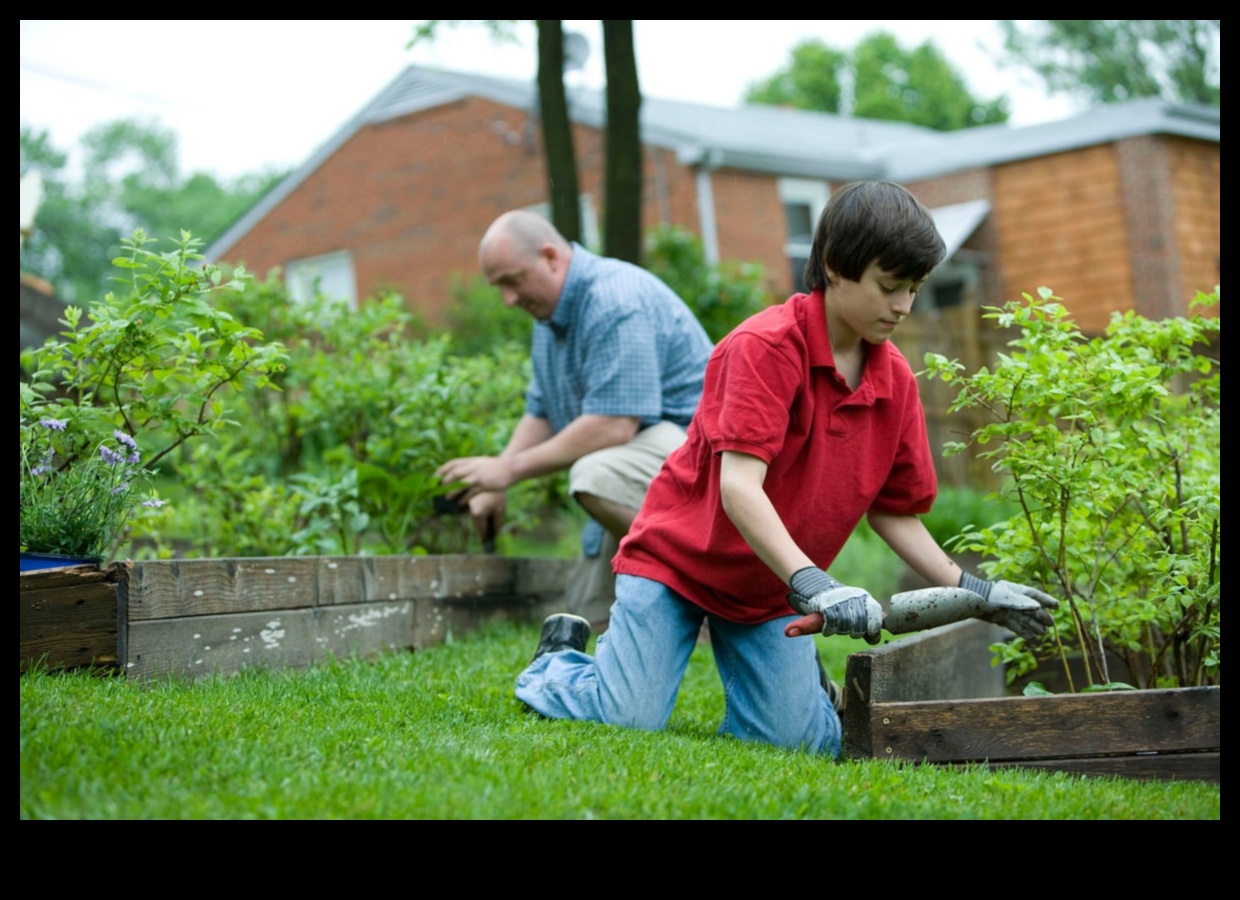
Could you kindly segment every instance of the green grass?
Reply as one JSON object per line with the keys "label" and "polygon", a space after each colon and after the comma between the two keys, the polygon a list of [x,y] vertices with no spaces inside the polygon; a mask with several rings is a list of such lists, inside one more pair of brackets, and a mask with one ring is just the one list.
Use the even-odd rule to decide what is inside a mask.
{"label": "green grass", "polygon": [[[20,819],[176,819],[195,818],[638,819],[644,818],[843,819],[1220,819],[1221,787],[1207,784],[1142,782],[976,767],[958,771],[875,762],[837,762],[716,736],[723,700],[708,646],[697,647],[668,731],[649,733],[584,723],[541,720],[512,698],[513,681],[537,642],[537,626],[496,625],[479,634],[416,653],[393,654],[374,661],[347,660],[299,671],[253,671],[231,678],[139,684],[81,674],[31,673],[20,677]],[[818,638],[828,670],[839,678],[852,641]]]}

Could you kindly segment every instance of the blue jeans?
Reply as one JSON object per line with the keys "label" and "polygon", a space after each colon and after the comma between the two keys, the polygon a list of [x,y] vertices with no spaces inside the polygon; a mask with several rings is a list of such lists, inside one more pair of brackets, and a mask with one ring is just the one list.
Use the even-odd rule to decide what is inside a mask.
{"label": "blue jeans", "polygon": [[[572,650],[547,654],[534,661],[517,677],[516,698],[547,718],[585,720],[652,730],[665,728],[706,613],[661,583],[636,576],[619,575],[608,630],[598,638],[594,656]],[[841,726],[837,715],[819,680],[812,638],[788,639],[782,631],[792,615],[758,625],[744,625],[709,617],[712,649],[725,693],[726,707],[720,734],[838,757],[841,749]]]}

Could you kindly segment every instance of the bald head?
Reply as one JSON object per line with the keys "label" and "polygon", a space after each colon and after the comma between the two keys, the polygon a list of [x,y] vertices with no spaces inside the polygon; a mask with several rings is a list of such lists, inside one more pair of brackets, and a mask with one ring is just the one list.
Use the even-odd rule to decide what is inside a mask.
{"label": "bald head", "polygon": [[484,253],[489,245],[497,241],[505,241],[513,251],[523,256],[536,254],[543,245],[549,244],[566,253],[570,251],[570,245],[550,222],[538,214],[524,210],[513,210],[505,213],[498,217],[487,230],[480,243],[480,256]]}
{"label": "bald head", "polygon": [[523,210],[513,210],[498,217],[486,231],[479,245],[479,267],[489,283],[499,288],[506,304],[520,307],[538,319],[549,319],[553,313],[565,280],[572,253],[572,245],[542,216]]}

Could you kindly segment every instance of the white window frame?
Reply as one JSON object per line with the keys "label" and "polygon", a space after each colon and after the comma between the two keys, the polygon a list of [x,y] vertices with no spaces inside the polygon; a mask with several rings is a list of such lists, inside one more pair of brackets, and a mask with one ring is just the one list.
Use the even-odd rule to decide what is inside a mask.
{"label": "white window frame", "polygon": [[[794,235],[786,235],[784,251],[791,272],[801,271],[811,255],[813,232],[830,196],[830,191],[826,182],[811,179],[793,178],[781,178],[776,182],[782,209],[796,204],[808,207],[811,230],[807,238]],[[796,268],[796,263],[800,263],[800,269]],[[785,224],[788,218],[785,210]],[[799,275],[793,282],[799,282]]]}
{"label": "white window frame", "polygon": [[350,310],[356,309],[358,304],[356,279],[352,251],[342,250],[325,254],[293,260],[286,264],[284,269],[285,283],[290,297],[294,302],[307,303],[315,298],[316,289],[326,297],[345,302]]}

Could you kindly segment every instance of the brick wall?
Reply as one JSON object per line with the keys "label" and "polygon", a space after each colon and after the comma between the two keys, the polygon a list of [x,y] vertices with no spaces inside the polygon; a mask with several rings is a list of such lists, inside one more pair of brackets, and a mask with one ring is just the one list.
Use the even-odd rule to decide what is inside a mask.
{"label": "brick wall", "polygon": [[768,290],[776,301],[783,301],[793,289],[789,266],[784,252],[787,230],[777,179],[773,176],[721,168],[711,174],[720,259],[761,263],[765,269]]}

